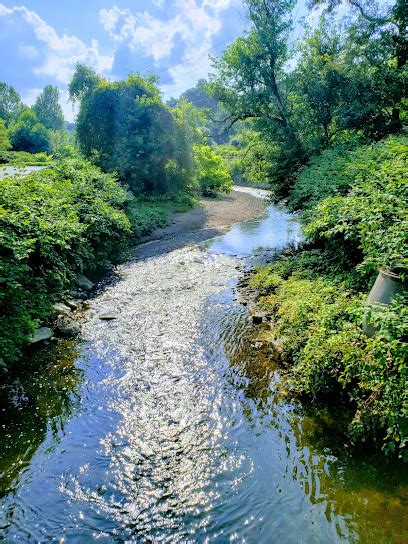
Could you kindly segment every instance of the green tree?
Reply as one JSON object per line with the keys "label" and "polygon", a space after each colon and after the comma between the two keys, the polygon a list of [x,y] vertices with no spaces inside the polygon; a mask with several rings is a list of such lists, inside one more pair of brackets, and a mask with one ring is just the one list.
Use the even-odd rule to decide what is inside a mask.
{"label": "green tree", "polygon": [[38,120],[34,112],[27,108],[19,117],[16,124],[10,129],[10,138],[13,150],[18,151],[26,151],[32,153],[45,152],[49,152],[50,148],[50,140],[48,131]]}
{"label": "green tree", "polygon": [[75,70],[74,74],[70,82],[68,87],[70,99],[72,101],[80,101],[89,93],[100,83],[104,80],[92,69],[82,64],[78,63]]}
{"label": "green tree", "polygon": [[202,193],[207,196],[214,196],[219,192],[228,192],[231,190],[233,182],[231,177],[227,170],[226,170],[223,158],[214,151],[207,145],[194,145],[193,149],[196,168],[197,179]]}
{"label": "green tree", "polygon": [[103,170],[110,172],[117,172],[121,180],[129,184],[135,193],[159,193],[176,192],[187,184],[189,166],[185,146],[189,145],[182,134],[185,128],[184,121],[176,122],[169,108],[162,103],[154,78],[143,78],[138,75],[131,75],[124,81],[108,82],[92,72],[79,65],[70,85],[71,98],[82,100],[77,120],[77,137],[81,151]]}
{"label": "green tree", "polygon": [[328,25],[325,19],[321,18],[319,27],[304,40],[300,48],[300,58],[296,68],[291,76],[294,90],[291,95],[292,109],[296,111],[296,125],[302,127],[303,139],[311,140],[315,134],[317,141],[315,147],[326,146],[337,131],[336,117],[341,100],[341,91],[348,83],[343,73],[341,60],[342,40],[341,36],[332,25]]}
{"label": "green tree", "polygon": [[[391,112],[390,131],[398,131],[402,129],[401,110],[400,102],[406,92],[406,65],[408,54],[408,5],[406,0],[395,0],[391,6],[385,3],[380,8],[376,0],[346,0],[360,17],[354,33],[354,42],[358,45],[368,45],[371,41],[375,51],[380,52],[385,49],[390,49],[394,67],[398,73],[398,78],[394,74],[393,82],[384,81],[384,75],[380,76],[378,82],[383,81],[383,91],[391,84],[393,88],[395,100]],[[342,0],[309,0],[309,6],[324,5],[331,11],[340,4]],[[379,43],[379,36],[382,43]],[[390,78],[390,74],[386,75]]]}
{"label": "green tree", "polygon": [[280,158],[276,165],[275,179],[281,187],[282,196],[286,194],[290,176],[306,158],[300,138],[294,125],[287,96],[287,77],[284,70],[285,63],[288,59],[288,38],[292,25],[291,13],[295,3],[294,0],[246,0],[246,4],[251,27],[246,36],[239,38],[227,48],[219,60],[213,60],[217,73],[212,76],[209,88],[213,95],[224,105],[228,112],[226,120],[229,126],[240,120],[255,119],[265,136],[277,143],[279,149],[277,154]]}
{"label": "green tree", "polygon": [[1,118],[0,121],[0,152],[8,150],[11,146],[10,139],[9,141],[8,133],[4,122]]}
{"label": "green tree", "polygon": [[22,109],[22,105],[20,96],[12,85],[8,85],[4,82],[0,82],[0,117],[4,122],[7,127],[14,123],[17,119]]}
{"label": "green tree", "polygon": [[62,130],[64,127],[64,119],[62,109],[59,103],[59,91],[57,87],[51,85],[47,85],[37,99],[32,109],[35,113],[39,122],[44,125],[47,129],[54,130]]}

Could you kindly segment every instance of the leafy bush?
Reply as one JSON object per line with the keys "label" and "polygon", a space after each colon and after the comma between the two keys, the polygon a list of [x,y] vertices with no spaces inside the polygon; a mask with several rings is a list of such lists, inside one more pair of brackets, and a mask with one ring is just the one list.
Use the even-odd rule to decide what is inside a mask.
{"label": "leafy bush", "polygon": [[29,109],[25,109],[19,117],[15,125],[12,126],[9,132],[11,144],[14,151],[25,151],[31,153],[46,152],[50,151],[50,138],[48,130],[39,122],[34,112]]}
{"label": "leafy bush", "polygon": [[282,339],[283,359],[293,364],[288,367],[289,379],[294,392],[312,397],[330,396],[337,391],[344,394],[354,409],[354,416],[349,427],[350,437],[355,440],[380,439],[387,451],[404,450],[408,436],[408,376],[407,349],[404,339],[408,332],[408,312],[403,300],[398,299],[389,307],[371,309],[371,317],[380,329],[374,338],[368,339],[361,328],[365,308],[362,296],[353,294],[343,284],[318,274],[311,268],[304,268],[305,260],[299,264],[297,256],[280,260],[268,268],[258,270],[252,279],[252,285],[261,291],[260,305],[273,315],[273,329],[276,337]]}
{"label": "leafy bush", "polygon": [[223,158],[211,149],[211,147],[207,145],[194,145],[193,148],[196,167],[196,173],[200,189],[205,196],[214,196],[219,192],[230,192],[232,188],[233,182],[231,177],[225,167]]}
{"label": "leafy bush", "polygon": [[4,122],[0,117],[0,152],[5,151],[7,151],[11,146],[11,144],[8,136],[8,132]]}
{"label": "leafy bush", "polygon": [[52,169],[48,169],[26,176],[16,176],[3,179],[0,185],[0,235],[1,239],[0,290],[1,311],[0,326],[0,364],[4,366],[14,362],[34,328],[49,316],[53,304],[62,290],[68,287],[76,273],[104,263],[119,253],[130,230],[129,222],[123,210],[125,199],[125,191],[112,175],[104,174],[97,168],[84,161],[76,160],[65,160]]}
{"label": "leafy bush", "polygon": [[5,151],[0,153],[0,164],[9,164],[13,166],[40,166],[50,164],[52,163],[52,157],[43,152],[37,153],[31,153],[23,151]]}
{"label": "leafy bush", "polygon": [[381,143],[355,151],[353,161],[347,165],[347,175],[356,182],[346,196],[332,196],[321,201],[306,217],[305,234],[309,240],[321,242],[331,247],[334,252],[340,253],[343,247],[350,253],[362,250],[363,258],[359,268],[367,273],[377,271],[381,266],[402,271],[408,268],[408,256],[406,246],[406,234],[408,227],[406,192],[406,182],[408,171],[408,139],[404,137],[391,137]]}
{"label": "leafy bush", "polygon": [[369,180],[380,168],[384,168],[395,160],[403,158],[407,151],[408,137],[390,137],[380,142],[372,145],[357,147],[359,139],[353,138],[347,142],[341,143],[334,147],[326,149],[319,155],[312,158],[307,166],[303,168],[298,177],[290,194],[288,206],[291,211],[302,209],[310,210],[320,201],[330,196],[344,196],[356,181]]}

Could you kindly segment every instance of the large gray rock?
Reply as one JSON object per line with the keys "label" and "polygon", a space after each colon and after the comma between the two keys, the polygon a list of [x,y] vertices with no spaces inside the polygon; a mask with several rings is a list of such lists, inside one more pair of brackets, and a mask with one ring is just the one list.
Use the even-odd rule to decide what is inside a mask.
{"label": "large gray rock", "polygon": [[91,290],[93,287],[93,283],[87,278],[84,275],[80,274],[76,276],[76,285],[82,289],[87,290]]}
{"label": "large gray rock", "polygon": [[54,333],[52,329],[48,327],[41,327],[37,329],[36,329],[33,335],[30,340],[31,345],[32,344],[51,339],[52,338]]}
{"label": "large gray rock", "polygon": [[55,327],[58,332],[63,336],[68,337],[73,337],[77,336],[80,332],[80,326],[74,319],[69,316],[65,315],[60,315],[55,322]]}
{"label": "large gray rock", "polygon": [[62,314],[69,314],[71,310],[70,311],[70,307],[62,303],[57,303],[53,305],[53,308],[57,313]]}

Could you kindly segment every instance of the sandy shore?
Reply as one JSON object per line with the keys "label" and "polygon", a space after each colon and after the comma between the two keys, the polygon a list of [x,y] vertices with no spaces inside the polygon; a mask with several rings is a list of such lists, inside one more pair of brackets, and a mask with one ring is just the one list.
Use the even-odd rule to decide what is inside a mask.
{"label": "sandy shore", "polygon": [[218,229],[230,226],[231,224],[249,220],[261,216],[265,211],[267,204],[266,198],[258,197],[241,190],[245,188],[239,188],[228,195],[219,196],[218,198],[205,198],[201,200],[199,205],[185,213],[179,213],[173,214],[172,223],[166,227],[157,229],[144,241],[156,240],[168,236],[195,231],[202,229]]}

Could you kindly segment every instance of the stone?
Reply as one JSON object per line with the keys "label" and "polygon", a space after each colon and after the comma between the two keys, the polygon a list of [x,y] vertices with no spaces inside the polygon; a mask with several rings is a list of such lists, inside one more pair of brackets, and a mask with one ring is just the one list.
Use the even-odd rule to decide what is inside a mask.
{"label": "stone", "polygon": [[55,327],[58,332],[63,336],[69,337],[73,337],[77,336],[80,332],[80,327],[78,323],[72,318],[66,315],[61,315],[63,316],[59,316],[55,322]]}
{"label": "stone", "polygon": [[48,340],[52,338],[54,333],[52,329],[48,327],[41,327],[37,329],[36,329],[33,335],[30,340],[31,345],[32,344],[43,341]]}
{"label": "stone", "polygon": [[53,305],[53,308],[57,313],[62,314],[69,314],[71,310],[70,307],[62,303],[57,303]]}
{"label": "stone", "polygon": [[81,307],[81,303],[73,299],[66,299],[65,301],[67,306],[72,310],[76,310],[80,308]]}
{"label": "stone", "polygon": [[82,289],[87,290],[91,290],[93,287],[93,283],[87,278],[84,275],[80,274],[76,276],[76,285]]}
{"label": "stone", "polygon": [[105,312],[107,313],[103,313],[98,316],[100,320],[114,320],[118,318],[119,317],[118,314],[111,312]]}
{"label": "stone", "polygon": [[72,290],[69,292],[69,296],[73,298],[71,299],[80,299],[84,298],[84,293],[80,291],[76,290]]}
{"label": "stone", "polygon": [[255,314],[253,315],[252,316],[252,320],[254,324],[261,324],[263,322],[264,316],[263,316],[259,314]]}

